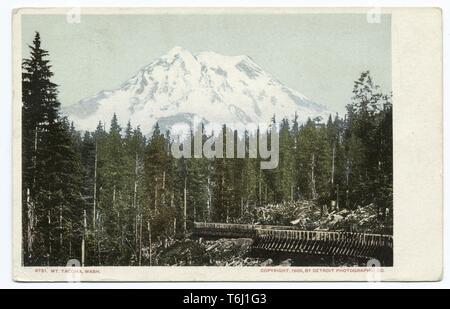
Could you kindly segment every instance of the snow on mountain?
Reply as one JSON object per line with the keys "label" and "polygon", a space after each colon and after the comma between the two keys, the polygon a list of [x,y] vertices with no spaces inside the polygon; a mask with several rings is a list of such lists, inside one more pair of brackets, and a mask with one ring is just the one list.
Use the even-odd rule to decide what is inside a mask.
{"label": "snow on mountain", "polygon": [[202,122],[211,128],[224,124],[238,130],[269,122],[275,114],[277,120],[287,117],[292,118],[296,112],[301,121],[318,116],[327,117],[331,112],[324,107],[313,102],[300,93],[285,86],[259,66],[249,56],[225,56],[210,51],[194,54],[180,47],[175,47],[165,55],[157,59],[142,69],[133,77],[124,83],[117,90],[103,91],[66,108],[62,111],[82,130],[94,130],[100,120],[108,125],[115,112],[123,127],[130,120],[133,126],[139,125],[145,134],[150,134],[157,121],[164,130],[169,129],[174,133],[181,133],[196,123]]}

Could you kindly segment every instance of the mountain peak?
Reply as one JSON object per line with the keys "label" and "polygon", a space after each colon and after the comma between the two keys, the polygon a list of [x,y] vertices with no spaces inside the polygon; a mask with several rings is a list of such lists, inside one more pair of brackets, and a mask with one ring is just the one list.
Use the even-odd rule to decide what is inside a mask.
{"label": "mountain peak", "polygon": [[246,55],[242,55],[230,56],[221,54],[214,51],[206,50],[208,51],[202,51],[195,54],[181,46],[175,46],[167,52],[162,58],[171,59],[180,59],[184,60],[187,58],[203,64],[208,63],[220,63],[224,61],[233,63],[238,64],[242,62],[246,62],[256,66],[254,62],[250,57]]}
{"label": "mountain peak", "polygon": [[145,67],[135,76],[127,81],[118,89],[111,91],[104,91],[65,109],[65,113],[71,118],[78,127],[88,130],[94,130],[99,120],[108,124],[114,112],[123,126],[131,119],[132,125],[140,125],[145,134],[149,134],[157,122],[163,130],[169,129],[173,132],[181,127],[192,126],[193,122],[200,121],[206,124],[225,124],[231,128],[239,130],[249,125],[269,123],[275,113],[278,120],[287,117],[292,119],[295,113],[299,115],[300,121],[319,116],[328,117],[329,110],[313,102],[298,92],[284,85],[265,71],[248,56],[225,56],[212,51],[206,51],[195,54],[177,45],[166,54]]}
{"label": "mountain peak", "polygon": [[185,57],[193,57],[193,54],[188,50],[180,46],[176,46],[169,50],[169,52],[162,57],[164,57],[168,58]]}
{"label": "mountain peak", "polygon": [[249,56],[245,55],[241,55],[231,56],[225,55],[212,51],[202,51],[200,52],[195,54],[195,57],[199,59],[208,59],[217,61],[221,61],[226,60],[231,61],[237,64],[238,63],[244,61],[248,61],[253,62],[253,61]]}

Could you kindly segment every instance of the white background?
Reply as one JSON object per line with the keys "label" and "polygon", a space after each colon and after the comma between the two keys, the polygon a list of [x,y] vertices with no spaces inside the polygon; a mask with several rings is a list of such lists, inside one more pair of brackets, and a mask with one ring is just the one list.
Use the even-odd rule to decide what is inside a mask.
{"label": "white background", "polygon": [[[210,1],[204,0],[178,1],[168,0],[138,1],[134,0],[122,1],[87,0],[69,1],[60,0],[54,1],[10,0],[0,2],[0,22],[2,51],[0,55],[0,65],[1,69],[0,80],[0,144],[0,178],[0,288],[228,288],[363,288],[450,288],[450,277],[447,273],[450,262],[450,250],[448,244],[444,244],[445,254],[444,277],[443,282],[433,283],[270,283],[88,283],[15,283],[12,279],[12,191],[11,184],[12,172],[11,168],[12,122],[11,45],[11,9],[19,7],[46,7],[65,6],[69,7],[84,6],[173,6],[178,7],[182,6],[201,7],[211,6]],[[450,34],[449,27],[446,22],[450,14],[450,2],[446,0],[372,1],[355,1],[317,0],[313,1],[299,0],[261,0],[257,1],[239,0],[226,1],[220,0],[214,0],[214,6],[230,6],[238,7],[249,6],[276,7],[299,6],[328,7],[341,6],[366,7],[387,6],[395,7],[402,6],[414,7],[418,6],[431,7],[439,7],[443,8],[444,32],[444,55],[448,54]],[[447,78],[449,71],[449,62],[444,58],[444,85],[446,85],[444,96],[444,132],[449,132],[450,111],[449,107]],[[450,191],[447,184],[450,176],[450,167],[444,163],[444,191],[447,187],[444,198],[445,223],[449,217],[448,201]],[[448,135],[444,133],[444,160],[446,163],[450,153]],[[449,235],[449,225],[445,226],[444,235]]]}

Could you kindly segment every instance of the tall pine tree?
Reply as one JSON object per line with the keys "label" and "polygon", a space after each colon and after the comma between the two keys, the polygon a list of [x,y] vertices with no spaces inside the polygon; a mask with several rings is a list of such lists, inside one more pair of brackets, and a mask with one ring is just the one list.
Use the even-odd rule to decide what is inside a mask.
{"label": "tall pine tree", "polygon": [[81,187],[82,173],[79,153],[72,137],[70,126],[67,121],[59,116],[60,103],[57,97],[58,92],[57,87],[51,80],[53,75],[46,50],[42,49],[41,44],[40,34],[36,33],[33,43],[30,47],[30,57],[23,60],[22,87],[22,154],[23,184],[22,189],[23,211],[23,252],[25,264],[40,265],[65,265],[68,259],[74,257],[81,258],[81,246],[80,241],[83,230],[80,226],[85,205],[81,197]]}

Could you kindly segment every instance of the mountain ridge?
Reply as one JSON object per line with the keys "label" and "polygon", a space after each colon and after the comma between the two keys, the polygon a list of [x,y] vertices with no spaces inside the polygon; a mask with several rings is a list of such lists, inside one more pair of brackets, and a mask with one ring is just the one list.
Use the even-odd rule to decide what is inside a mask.
{"label": "mountain ridge", "polygon": [[319,116],[325,117],[331,113],[323,106],[315,103],[301,93],[286,86],[262,68],[246,55],[226,56],[210,51],[201,52],[194,54],[179,46],[173,48],[166,54],[156,59],[140,69],[135,75],[121,84],[118,88],[111,90],[103,90],[92,96],[81,100],[77,103],[64,108],[63,112],[82,130],[94,130],[100,120],[107,125],[115,112],[122,126],[130,121],[135,125],[139,125],[145,134],[149,134],[157,121],[164,130],[170,130],[176,134],[181,134],[197,123],[202,122],[211,127],[223,124],[237,130],[243,130],[250,125],[269,123],[274,115],[279,119],[297,114],[301,121]]}

